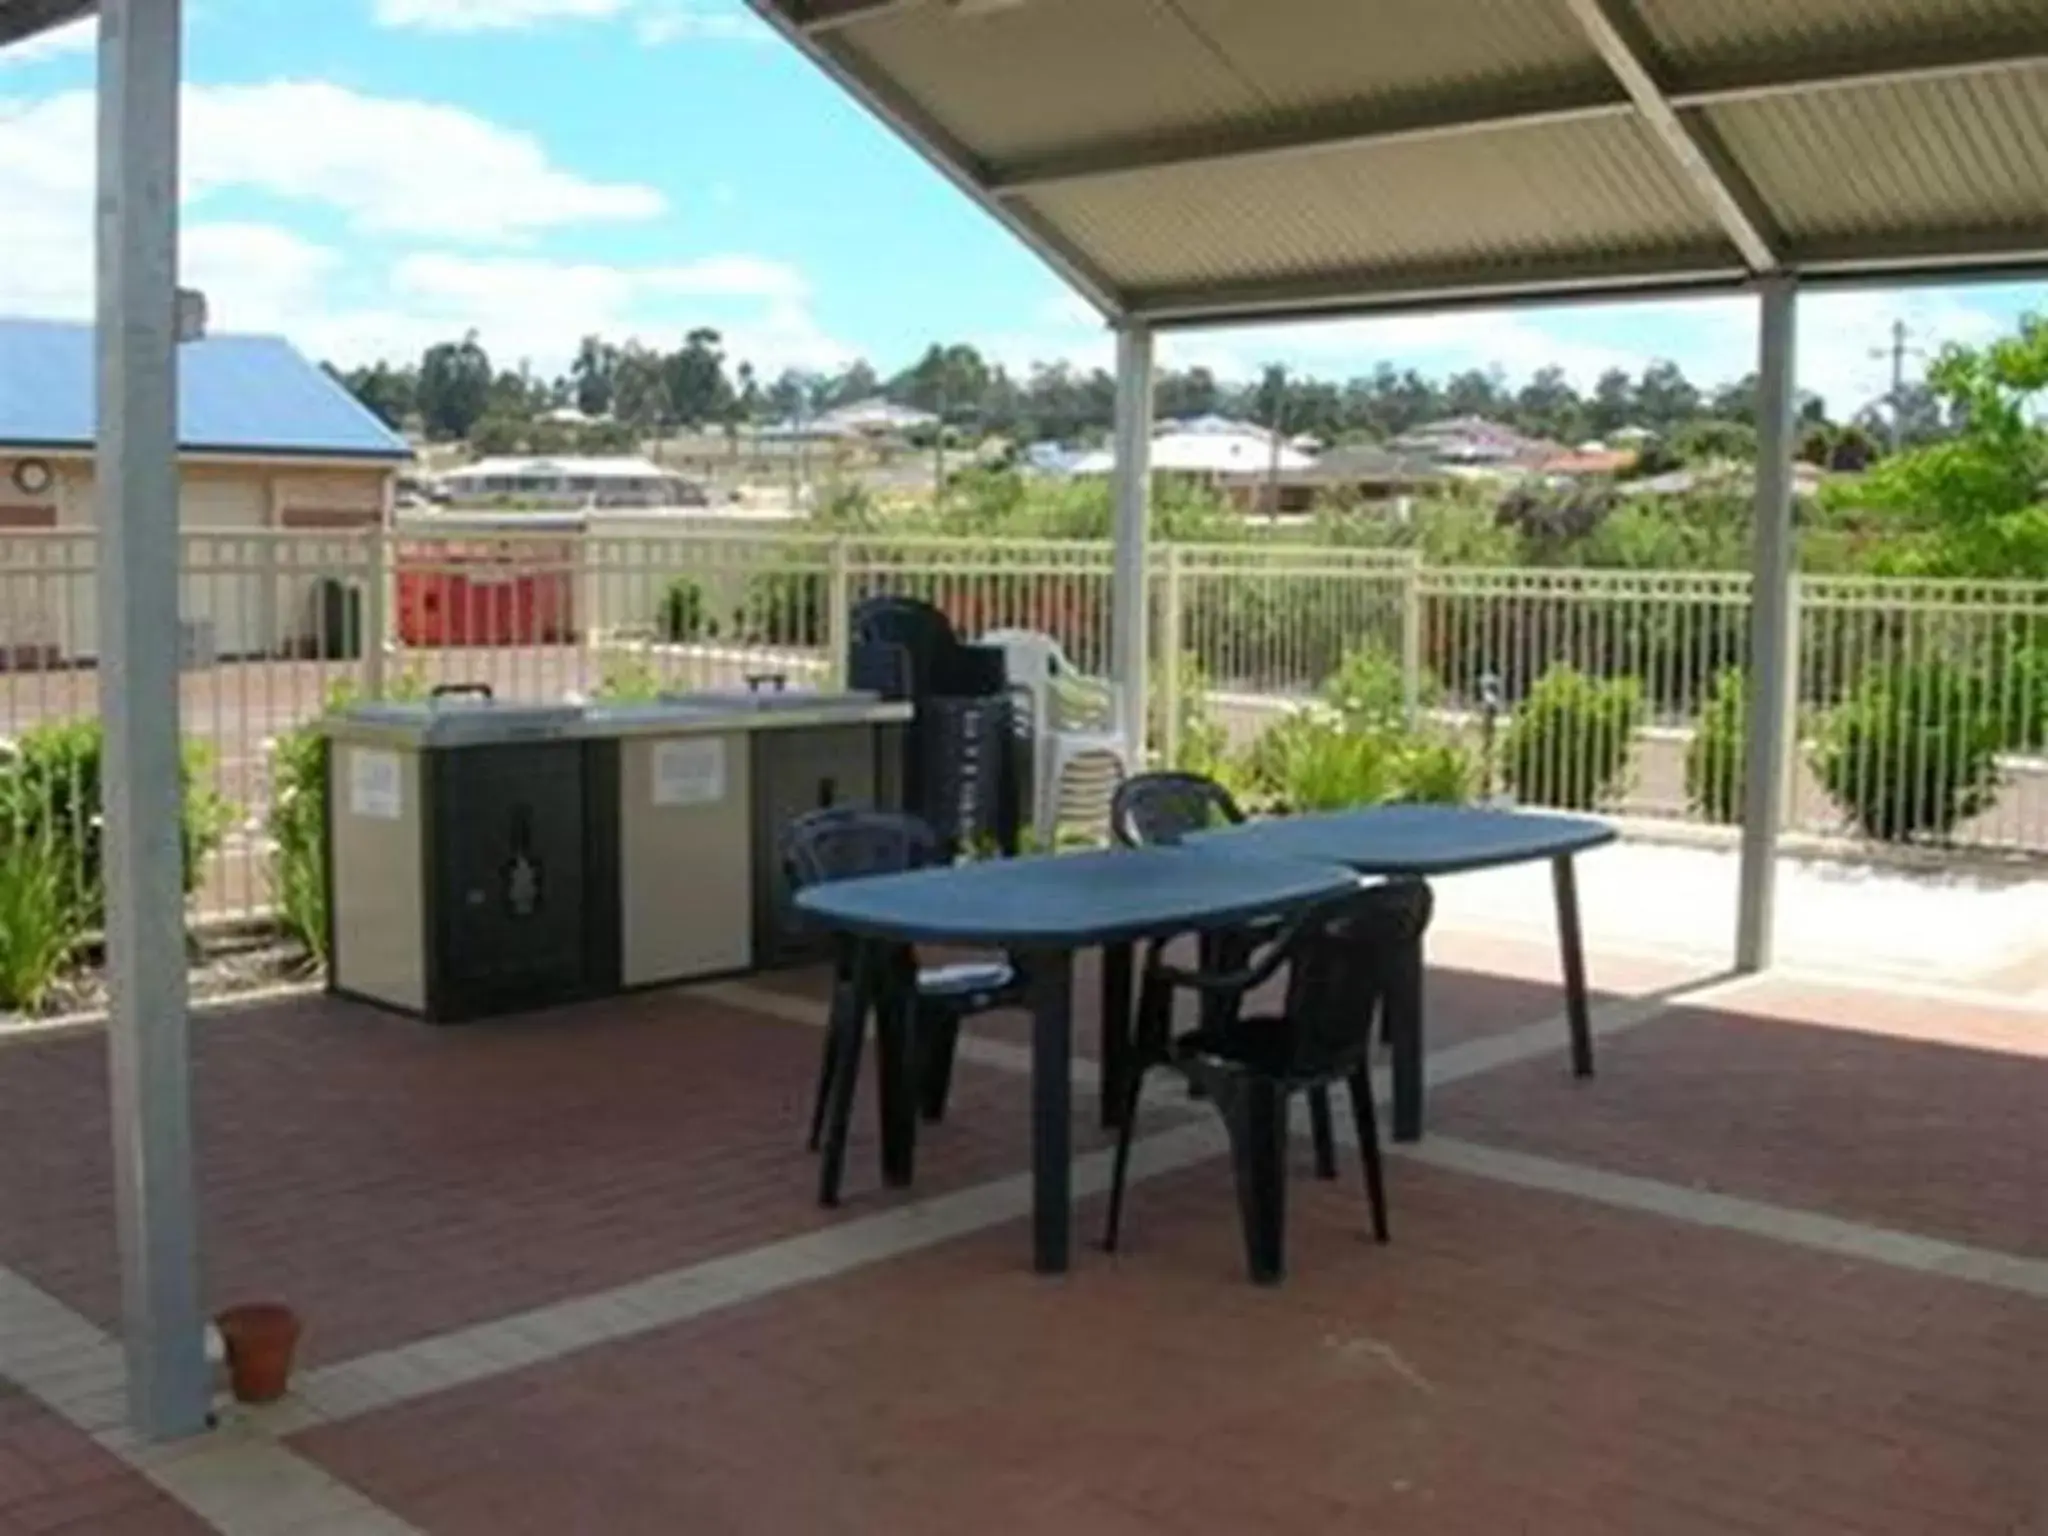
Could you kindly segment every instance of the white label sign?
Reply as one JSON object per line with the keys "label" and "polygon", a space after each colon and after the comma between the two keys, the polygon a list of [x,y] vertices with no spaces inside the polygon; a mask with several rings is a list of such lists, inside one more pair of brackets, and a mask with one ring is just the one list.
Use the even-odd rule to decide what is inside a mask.
{"label": "white label sign", "polygon": [[653,803],[660,808],[717,804],[726,797],[727,753],[726,742],[717,736],[656,742],[653,748]]}
{"label": "white label sign", "polygon": [[353,815],[369,819],[398,820],[403,812],[403,791],[399,756],[391,751],[354,748],[349,751],[349,808]]}

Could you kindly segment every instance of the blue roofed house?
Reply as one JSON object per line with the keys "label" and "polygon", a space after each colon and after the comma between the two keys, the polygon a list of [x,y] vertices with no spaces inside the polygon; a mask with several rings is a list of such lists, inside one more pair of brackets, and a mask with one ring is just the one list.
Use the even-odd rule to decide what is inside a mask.
{"label": "blue roofed house", "polygon": [[[185,615],[189,648],[219,656],[271,654],[292,649],[316,629],[315,586],[308,548],[264,531],[370,529],[388,521],[398,471],[411,457],[410,447],[331,377],[279,337],[205,334],[194,324],[179,347],[181,525],[188,535]],[[94,330],[88,323],[0,318],[0,594],[0,667],[35,658],[76,659],[94,654],[91,579],[82,574],[54,583],[6,579],[8,570],[58,550],[65,570],[89,569],[96,514],[93,465],[96,411]]]}

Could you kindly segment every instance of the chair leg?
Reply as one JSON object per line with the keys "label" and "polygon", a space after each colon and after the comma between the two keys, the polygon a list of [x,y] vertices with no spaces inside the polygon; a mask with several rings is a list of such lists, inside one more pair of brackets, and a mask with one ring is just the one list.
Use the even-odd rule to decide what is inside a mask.
{"label": "chair leg", "polygon": [[832,1008],[833,1020],[826,1029],[808,1132],[807,1149],[815,1154],[819,1149],[834,1084],[840,1027],[837,1021],[840,1005],[838,998],[839,986],[835,986]]}
{"label": "chair leg", "polygon": [[918,1088],[921,1116],[926,1123],[937,1124],[945,1118],[962,1020],[954,1010],[936,1007],[920,998],[914,1005],[915,1037],[918,1065]]}
{"label": "chair leg", "polygon": [[1308,1090],[1308,1097],[1314,1153],[1315,1173],[1319,1180],[1334,1180],[1338,1175],[1335,1148],[1332,1107],[1328,1087],[1318,1086]]}
{"label": "chair leg", "polygon": [[1278,1082],[1253,1078],[1232,1086],[1223,1108],[1232,1146],[1238,1200],[1250,1278],[1257,1284],[1278,1284],[1284,1277],[1287,1126],[1287,1092]]}
{"label": "chair leg", "polygon": [[1102,1246],[1105,1252],[1115,1252],[1118,1248],[1129,1161],[1147,1062],[1139,1060],[1132,1063],[1128,1072],[1123,1101],[1118,1108],[1119,1124]]}
{"label": "chair leg", "polygon": [[812,1153],[818,1152],[831,1098],[845,1015],[854,1007],[852,965],[850,958],[843,952],[835,954],[833,985],[824,1042],[808,1131],[807,1147]]}
{"label": "chair leg", "polygon": [[1382,1162],[1370,1074],[1362,1068],[1352,1074],[1348,1082],[1375,1240],[1383,1244],[1389,1240]]}
{"label": "chair leg", "polygon": [[829,1096],[819,1179],[819,1201],[822,1206],[836,1206],[838,1202],[868,1013],[873,1001],[874,964],[863,944],[849,968],[849,979],[843,989],[835,989]]}

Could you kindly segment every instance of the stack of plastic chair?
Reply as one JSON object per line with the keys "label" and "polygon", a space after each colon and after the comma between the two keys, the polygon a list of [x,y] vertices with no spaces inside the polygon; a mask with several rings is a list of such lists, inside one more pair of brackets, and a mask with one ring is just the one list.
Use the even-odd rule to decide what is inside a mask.
{"label": "stack of plastic chair", "polygon": [[1040,842],[1052,843],[1064,827],[1083,827],[1099,835],[1107,826],[1111,802],[1119,785],[1135,771],[1127,740],[1116,728],[1115,693],[1109,682],[1078,672],[1053,636],[1036,631],[1004,629],[982,635],[980,645],[1002,651],[1010,687],[1019,699],[1018,731],[1028,742],[1031,818]]}
{"label": "stack of plastic chair", "polygon": [[918,598],[888,596],[865,599],[850,614],[849,685],[913,704],[916,713],[904,737],[903,807],[932,825],[947,856],[993,844],[1007,855],[1017,852],[1019,809],[1014,755],[1015,709],[1000,650],[961,643],[943,611]]}

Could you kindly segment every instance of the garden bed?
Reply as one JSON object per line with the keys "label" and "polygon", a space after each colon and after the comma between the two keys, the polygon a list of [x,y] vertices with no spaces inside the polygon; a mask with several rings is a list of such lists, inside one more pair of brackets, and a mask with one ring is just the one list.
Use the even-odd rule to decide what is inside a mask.
{"label": "garden bed", "polygon": [[[245,927],[196,933],[189,938],[188,997],[196,1003],[318,980],[318,969],[302,944],[267,927]],[[105,1012],[110,1002],[102,948],[94,944],[52,986],[34,1012],[0,1009],[0,1030],[17,1025]]]}

